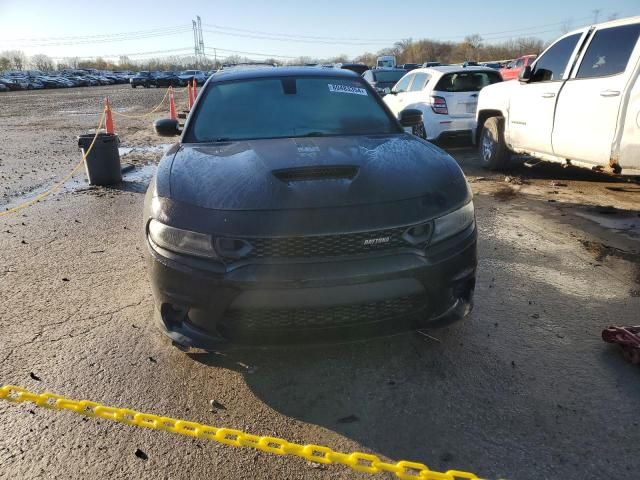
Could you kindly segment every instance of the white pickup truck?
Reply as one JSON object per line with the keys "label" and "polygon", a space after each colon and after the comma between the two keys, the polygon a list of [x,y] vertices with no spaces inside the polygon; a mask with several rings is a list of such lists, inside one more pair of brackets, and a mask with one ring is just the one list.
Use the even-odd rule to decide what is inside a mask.
{"label": "white pickup truck", "polygon": [[536,60],[531,67],[526,67],[521,73],[519,79],[487,86],[480,92],[476,114],[477,130],[475,137],[483,163],[488,169],[508,169],[512,152],[531,155],[541,159],[627,175],[640,175],[640,41],[640,17],[633,17],[587,27],[568,33],[550,45]]}

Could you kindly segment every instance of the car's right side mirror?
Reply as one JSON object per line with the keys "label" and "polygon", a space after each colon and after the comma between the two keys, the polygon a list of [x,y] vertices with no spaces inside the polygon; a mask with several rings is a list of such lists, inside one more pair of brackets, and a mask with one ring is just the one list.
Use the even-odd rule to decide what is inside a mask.
{"label": "car's right side mirror", "polygon": [[520,71],[519,76],[519,81],[523,82],[525,83],[530,81],[532,71],[531,66],[526,66]]}
{"label": "car's right side mirror", "polygon": [[170,118],[165,118],[154,121],[154,129],[156,133],[160,136],[167,137],[177,136],[181,134],[178,121]]}

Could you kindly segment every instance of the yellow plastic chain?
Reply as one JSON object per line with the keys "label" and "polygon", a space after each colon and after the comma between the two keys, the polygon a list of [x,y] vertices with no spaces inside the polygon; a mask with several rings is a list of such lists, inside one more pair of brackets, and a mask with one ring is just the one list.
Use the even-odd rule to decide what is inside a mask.
{"label": "yellow plastic chain", "polygon": [[238,430],[214,427],[209,425],[150,414],[128,409],[105,406],[98,403],[86,400],[77,401],[51,393],[36,394],[18,386],[6,385],[0,388],[0,399],[16,403],[32,402],[41,407],[57,410],[67,410],[90,417],[98,417],[128,425],[166,431],[195,438],[213,441],[237,447],[248,447],[278,455],[293,455],[315,463],[326,464],[342,464],[354,470],[374,474],[382,472],[394,473],[397,478],[409,480],[480,480],[474,473],[454,470],[439,472],[431,470],[424,464],[406,461],[391,463],[382,461],[378,456],[361,452],[345,453],[337,452],[327,447],[313,444],[303,445],[292,443],[276,437],[252,435]]}
{"label": "yellow plastic chain", "polygon": [[146,113],[138,115],[130,115],[121,113],[116,111],[112,109],[113,114],[118,116],[130,119],[135,119],[144,118],[157,112],[163,105],[171,89],[172,88],[167,88],[167,89],[163,98],[159,104],[155,106],[152,110]]}
{"label": "yellow plastic chain", "polygon": [[92,141],[92,142],[80,161],[68,174],[46,191],[38,195],[32,199],[7,210],[0,212],[0,217],[9,215],[15,213],[43,200],[47,197],[61,188],[82,166],[87,157],[91,152],[105,120],[105,111],[103,111],[99,124],[96,128],[96,132]]}

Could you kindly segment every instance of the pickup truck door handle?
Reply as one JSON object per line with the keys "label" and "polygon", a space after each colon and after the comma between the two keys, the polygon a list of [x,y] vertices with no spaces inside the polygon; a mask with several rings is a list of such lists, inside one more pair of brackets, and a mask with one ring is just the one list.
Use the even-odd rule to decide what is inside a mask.
{"label": "pickup truck door handle", "polygon": [[541,95],[544,98],[552,98],[556,96],[556,94],[552,92],[546,92]]}
{"label": "pickup truck door handle", "polygon": [[600,96],[605,97],[613,97],[618,96],[620,95],[620,91],[607,89],[609,90],[604,90],[600,92]]}

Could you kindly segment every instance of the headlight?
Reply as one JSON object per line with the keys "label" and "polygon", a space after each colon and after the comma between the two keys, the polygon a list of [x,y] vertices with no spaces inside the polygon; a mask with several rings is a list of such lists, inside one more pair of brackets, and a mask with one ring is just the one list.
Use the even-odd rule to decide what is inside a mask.
{"label": "headlight", "polygon": [[150,220],[148,231],[151,241],[160,247],[173,252],[200,257],[214,258],[218,257],[213,247],[212,237],[208,235],[191,231],[180,229],[166,225],[156,220]]}
{"label": "headlight", "polygon": [[431,240],[431,244],[441,241],[454,235],[464,230],[475,223],[474,203],[472,201],[461,208],[455,211],[434,220],[434,231]]}

